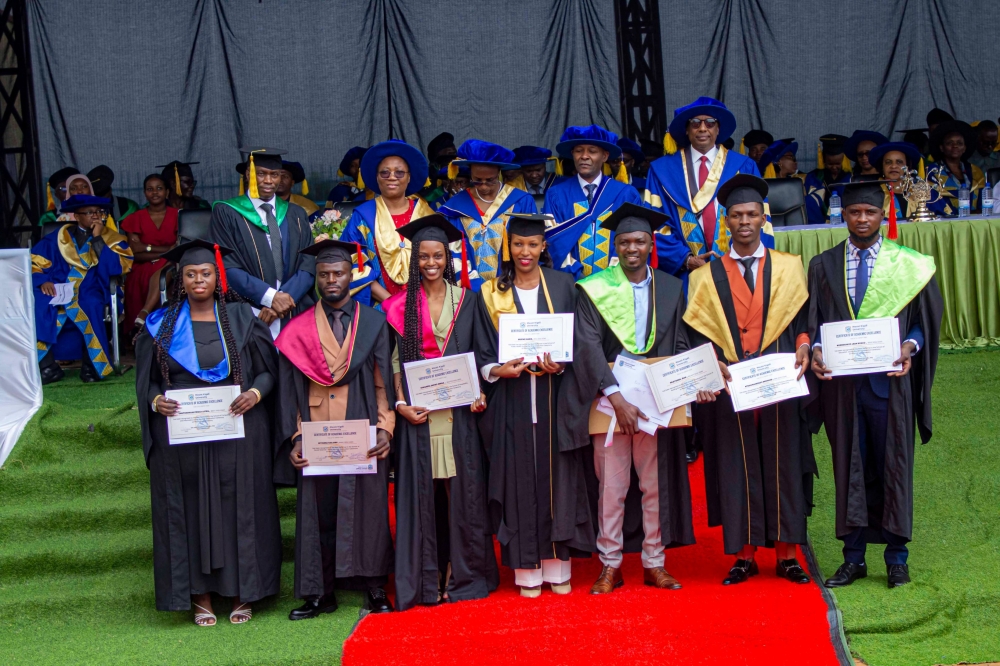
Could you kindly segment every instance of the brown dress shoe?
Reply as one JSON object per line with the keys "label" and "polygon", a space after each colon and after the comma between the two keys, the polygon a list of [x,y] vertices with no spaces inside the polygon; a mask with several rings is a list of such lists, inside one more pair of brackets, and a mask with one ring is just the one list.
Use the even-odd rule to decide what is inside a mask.
{"label": "brown dress shoe", "polygon": [[622,586],[624,582],[621,575],[620,569],[609,566],[604,566],[600,575],[594,584],[591,589],[591,594],[609,594],[615,589]]}
{"label": "brown dress shoe", "polygon": [[674,590],[681,589],[682,585],[662,567],[654,567],[652,568],[644,568],[644,584],[661,589],[667,589]]}

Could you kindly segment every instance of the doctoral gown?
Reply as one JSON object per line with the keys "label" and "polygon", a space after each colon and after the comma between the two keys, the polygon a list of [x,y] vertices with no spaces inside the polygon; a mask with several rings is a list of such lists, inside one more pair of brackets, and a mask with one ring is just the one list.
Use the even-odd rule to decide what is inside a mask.
{"label": "doctoral gown", "polygon": [[[558,433],[561,452],[584,449],[584,457],[590,464],[586,465],[592,525],[597,525],[597,481],[593,461],[594,456],[589,429],[589,416],[592,404],[607,387],[618,383],[609,366],[627,348],[578,282],[582,292],[578,294],[575,321],[574,360],[564,374],[558,402],[559,420]],[[689,483],[683,430],[675,428],[661,428],[657,430],[658,450],[659,510],[662,543],[665,548],[694,544]],[[682,319],[686,302],[680,280],[654,269],[650,302],[654,304],[655,322],[650,316],[645,341],[653,331],[653,341],[646,353],[628,352],[632,358],[651,358],[675,355],[688,349],[687,333]],[[630,485],[625,505],[624,552],[640,552],[643,538],[641,498],[637,475],[633,466]],[[580,519],[573,511],[557,512],[554,528],[555,535],[573,534]],[[620,331],[635,329],[632,304],[628,303],[624,324],[618,327]],[[627,337],[630,347],[638,336],[633,334]],[[616,265],[606,270],[622,273],[620,266]],[[587,279],[600,278],[606,271]]]}
{"label": "doctoral gown", "polygon": [[278,337],[280,388],[275,480],[282,485],[298,485],[296,519],[295,560],[295,597],[302,598],[321,596],[332,591],[334,581],[324,580],[322,544],[324,537],[320,519],[322,497],[336,495],[336,579],[385,577],[393,571],[393,548],[389,524],[388,490],[389,460],[377,461],[377,474],[306,477],[292,467],[288,458],[292,437],[299,432],[299,421],[310,421],[316,389],[322,387],[331,392],[346,389],[348,393],[345,420],[367,420],[374,426],[380,421],[375,381],[376,367],[382,377],[389,406],[395,403],[389,353],[389,331],[383,314],[356,302],[354,317],[344,343],[348,348],[348,362],[333,375],[325,352],[333,335],[321,303],[292,319]]}
{"label": "doctoral gown", "polygon": [[[919,325],[925,344],[912,359],[911,371],[904,377],[887,377],[888,416],[885,452],[884,485],[875,478],[866,478],[858,442],[855,381],[870,381],[871,375],[839,377],[819,383],[819,395],[810,412],[815,432],[823,424],[831,444],[836,495],[836,534],[839,538],[859,527],[866,527],[867,543],[884,543],[882,528],[910,540],[912,536],[914,439],[914,422],[923,444],[932,437],[931,390],[937,361],[943,303],[935,278],[933,259],[883,239],[858,318],[898,317],[901,335]],[[856,318],[848,299],[846,284],[846,241],[812,258],[809,268],[809,330],[814,342],[819,341],[821,325],[826,322],[848,321]],[[891,253],[896,255],[893,263],[886,262]],[[881,292],[887,296],[876,299]]]}
{"label": "doctoral gown", "polygon": [[[555,407],[562,376],[547,374],[535,378],[535,408],[537,422],[532,429],[531,375],[524,371],[518,378],[500,378],[494,383],[483,382],[488,407],[479,419],[484,448],[489,460],[488,495],[491,527],[500,544],[503,564],[514,569],[538,569],[542,559],[568,559],[571,554],[589,554],[594,548],[594,530],[588,506],[585,466],[593,462],[584,458],[584,449],[561,452],[557,438],[558,413]],[[500,292],[494,279],[483,286],[476,325],[477,368],[498,362],[498,318],[501,313],[524,313],[515,288]],[[538,312],[571,313],[575,310],[576,293],[572,276],[543,266],[544,289],[539,285]],[[555,513],[574,516],[571,532],[554,536]]]}
{"label": "doctoral gown", "polygon": [[826,175],[824,169],[816,169],[808,173],[804,181],[804,186],[806,194],[806,207],[808,224],[812,225],[819,224],[824,224],[828,223],[829,205],[832,185],[851,182],[851,173],[845,171],[840,174],[836,180],[831,183],[826,182]]}
{"label": "doctoral gown", "polygon": [[[734,554],[746,544],[769,547],[775,541],[806,543],[806,518],[811,498],[811,475],[817,471],[810,436],[802,408],[803,399],[791,399],[752,411],[735,412],[730,396],[724,391],[712,402],[694,406],[695,423],[704,444],[704,466],[709,526],[723,525],[724,552]],[[758,286],[763,289],[761,338],[758,353],[748,354],[743,349],[734,302],[734,293],[723,261],[713,261],[692,273],[689,286],[689,306],[684,318],[690,327],[691,347],[711,342],[718,358],[728,364],[767,354],[796,352],[796,336],[807,332],[806,279],[799,257],[767,249],[763,263],[763,275],[758,277]],[[752,314],[756,303],[748,308]]]}
{"label": "doctoral gown", "polygon": [[[158,331],[165,308],[153,312],[137,342],[136,389],[145,460],[150,473],[155,594],[157,610],[190,610],[191,594],[208,591],[252,602],[279,592],[282,547],[277,501],[272,478],[272,445],[273,401],[265,389],[265,399],[243,415],[245,438],[196,444],[168,445],[166,417],[151,411],[152,400],[168,388],[195,388],[232,383],[228,368],[216,373],[217,382],[204,381],[195,375],[209,376],[199,369],[194,350],[199,341],[187,336],[187,344],[180,344],[183,317],[178,317],[168,361],[173,386],[163,385],[152,336]],[[226,308],[242,366],[243,376],[242,391],[264,387],[259,383],[264,375],[272,386],[277,373],[277,357],[268,329],[245,303],[227,303]]]}
{"label": "doctoral gown", "polygon": [[[405,610],[415,605],[436,603],[439,590],[439,573],[434,480],[432,475],[430,430],[427,422],[415,426],[404,418],[398,418],[394,438],[396,465],[395,497],[396,505],[396,554],[395,583],[397,608]],[[451,600],[458,601],[483,598],[498,585],[499,577],[487,511],[485,462],[477,425],[477,416],[466,407],[453,408],[452,445],[457,474],[450,479],[451,494],[449,519],[451,580],[448,591]],[[444,348],[444,356],[473,352],[475,319],[479,294],[470,290],[463,290],[453,325]],[[401,345],[403,337],[406,293],[402,291],[383,303],[397,345]],[[441,358],[429,321],[426,297],[423,297],[423,349],[425,358]],[[402,398],[412,405],[404,376]]]}

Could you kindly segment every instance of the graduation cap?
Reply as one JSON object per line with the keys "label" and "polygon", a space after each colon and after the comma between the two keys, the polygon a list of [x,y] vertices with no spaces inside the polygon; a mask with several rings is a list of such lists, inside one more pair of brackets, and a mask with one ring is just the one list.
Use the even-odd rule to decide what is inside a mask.
{"label": "graduation cap", "polygon": [[857,162],[858,158],[857,151],[859,144],[865,141],[869,141],[878,146],[889,141],[887,137],[879,132],[866,130],[856,130],[844,145],[844,154],[853,162]]}
{"label": "graduation cap", "polygon": [[441,150],[448,147],[455,147],[454,136],[450,133],[446,132],[442,132],[431,140],[431,141],[428,145],[427,154],[430,159],[436,159]]}
{"label": "graduation cap", "polygon": [[55,203],[52,193],[52,189],[56,188],[60,183],[64,183],[66,179],[80,172],[76,167],[65,167],[58,170],[51,175],[47,181],[48,187],[46,188],[47,200],[47,210],[55,210]]}
{"label": "graduation cap", "polygon": [[732,150],[735,146],[734,138],[730,137],[722,142],[722,146],[728,150]]}
{"label": "graduation cap", "polygon": [[766,180],[751,174],[737,174],[724,183],[720,188],[717,195],[718,202],[727,209],[732,206],[747,203],[758,203],[762,204],[767,196],[769,188]]}
{"label": "graduation cap", "polygon": [[66,212],[72,212],[85,207],[98,206],[96,207],[107,208],[112,203],[110,199],[101,197],[83,194],[79,194],[68,197],[61,206],[61,211]]}
{"label": "graduation cap", "polygon": [[740,149],[740,154],[746,154],[746,150],[751,146],[763,144],[769,146],[775,142],[775,140],[772,134],[762,129],[752,129],[745,134],[741,140]]}
{"label": "graduation cap", "polygon": [[173,183],[175,193],[179,196],[181,192],[180,180],[181,176],[186,177],[194,178],[191,165],[199,164],[199,162],[183,162],[175,160],[165,165],[157,165],[153,168],[161,169],[160,176],[168,183]]}
{"label": "graduation cap", "polygon": [[363,271],[364,265],[364,255],[359,243],[353,243],[332,239],[325,239],[303,249],[299,253],[316,257],[316,263],[333,263],[342,262],[353,263],[355,254],[357,259],[357,268],[359,272]]}
{"label": "graduation cap", "polygon": [[220,287],[223,294],[227,293],[228,287],[223,257],[234,252],[225,246],[199,239],[195,239],[178,245],[160,257],[176,264],[180,268],[190,265],[197,265],[210,263],[216,265],[218,270]]}
{"label": "graduation cap", "polygon": [[926,120],[928,127],[946,122],[955,120],[951,114],[944,110],[936,107],[927,113]]}
{"label": "graduation cap", "polygon": [[824,135],[819,138],[819,146],[817,152],[817,168],[824,169],[826,162],[825,158],[841,155],[841,166],[844,171],[850,171],[851,166],[845,154],[845,144],[849,138],[843,135],[830,133]]}
{"label": "graduation cap", "polygon": [[967,160],[973,153],[976,147],[977,135],[976,131],[967,122],[956,120],[949,120],[939,123],[930,134],[929,143],[930,151],[937,161],[941,161],[945,158],[941,152],[941,146],[948,135],[957,133],[963,137],[965,144],[965,151],[962,156],[962,161]]}
{"label": "graduation cap", "polygon": [[251,198],[259,198],[256,175],[256,168],[258,167],[270,170],[282,170],[282,157],[287,151],[274,148],[260,147],[241,147],[240,152],[247,156],[247,165],[246,178],[248,185],[248,193]]}
{"label": "graduation cap", "polygon": [[884,142],[871,150],[869,154],[869,163],[881,172],[881,162],[887,154],[894,151],[903,153],[907,160],[908,168],[919,168],[919,176],[923,178],[922,154],[916,146],[908,142]]}
{"label": "graduation cap", "polygon": [[703,95],[690,104],[675,109],[673,118],[668,127],[668,131],[664,138],[664,154],[674,154],[679,147],[685,147],[690,143],[687,137],[687,123],[691,119],[702,115],[718,119],[719,124],[719,131],[717,139],[720,143],[730,137],[736,128],[736,120],[734,115],[721,101]]}
{"label": "graduation cap", "polygon": [[399,235],[409,240],[415,246],[424,241],[435,241],[444,244],[446,248],[451,243],[461,240],[461,281],[463,288],[471,289],[467,271],[467,258],[466,245],[463,234],[443,214],[436,213],[418,218],[397,229]]}
{"label": "graduation cap", "polygon": [[346,176],[352,162],[356,159],[360,161],[368,149],[360,146],[354,146],[347,151],[339,164],[338,173],[339,176]]}
{"label": "graduation cap", "polygon": [[[840,189],[842,205],[845,209],[850,205],[859,204],[866,204],[878,208],[881,212],[885,198],[885,191],[882,185],[889,185],[893,181],[881,180],[832,184],[831,189]],[[888,222],[887,238],[894,241],[898,238],[895,197],[891,195],[889,196],[890,208]]]}
{"label": "graduation cap", "polygon": [[552,157],[552,151],[542,147],[524,145],[513,149],[513,162],[522,167],[527,166],[540,164],[544,164]]}
{"label": "graduation cap", "polygon": [[410,180],[405,192],[407,196],[415,194],[424,188],[428,175],[428,161],[417,148],[397,139],[391,139],[375,145],[366,150],[360,162],[359,176],[356,182],[358,189],[368,188],[376,194],[381,194],[377,178],[378,167],[385,158],[393,156],[398,157],[406,163],[410,172]]}
{"label": "graduation cap", "polygon": [[617,144],[617,135],[598,125],[590,125],[588,126],[571,126],[566,128],[561,137],[556,149],[559,156],[566,159],[572,159],[573,148],[579,145],[594,145],[609,152],[609,159],[617,159],[621,154],[621,149]]}
{"label": "graduation cap", "polygon": [[626,137],[620,137],[617,142],[618,147],[622,150],[622,152],[631,155],[637,164],[640,164],[645,161],[645,155],[640,144]]}
{"label": "graduation cap", "polygon": [[297,162],[282,160],[282,169],[290,174],[295,184],[302,183],[301,193],[305,196],[309,194],[309,186],[301,163]]}
{"label": "graduation cap", "polygon": [[544,235],[547,226],[555,222],[554,216],[546,214],[532,213],[515,213],[509,215],[508,220],[507,231],[508,235],[516,235],[524,237],[537,236]]}
{"label": "graduation cap", "polygon": [[784,155],[790,153],[794,156],[797,156],[798,143],[792,138],[785,138],[777,141],[768,146],[760,158],[760,164],[766,164],[764,171],[764,178],[776,178],[777,174],[773,165],[777,163]]}
{"label": "graduation cap", "polygon": [[86,175],[91,182],[93,191],[96,196],[106,196],[110,194],[115,175],[111,168],[105,165],[100,165],[90,170]]}
{"label": "graduation cap", "polygon": [[650,266],[654,269],[658,268],[658,260],[655,237],[655,230],[661,228],[669,219],[667,215],[642,206],[631,203],[623,203],[607,218],[601,223],[601,228],[607,229],[618,234],[637,232],[646,232],[653,238],[652,250],[650,254]]}
{"label": "graduation cap", "polygon": [[452,161],[451,166],[457,169],[463,164],[468,166],[479,165],[492,166],[504,170],[517,170],[520,166],[515,163],[515,157],[512,151],[498,144],[475,139],[468,139],[458,147],[456,159]]}

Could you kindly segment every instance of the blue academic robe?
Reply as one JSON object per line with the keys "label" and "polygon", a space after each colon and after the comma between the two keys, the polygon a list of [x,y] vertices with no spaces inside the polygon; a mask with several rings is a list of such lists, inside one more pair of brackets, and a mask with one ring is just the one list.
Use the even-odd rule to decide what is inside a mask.
{"label": "blue academic robe", "polygon": [[[957,216],[959,211],[959,203],[958,199],[959,189],[963,184],[970,188],[970,211],[977,214],[981,209],[980,192],[985,185],[985,178],[983,172],[979,167],[964,160],[962,164],[964,177],[961,182],[953,175],[945,163],[939,163],[929,168],[927,172],[927,179],[932,182],[936,179],[945,190],[939,198],[927,204],[929,210],[940,216]],[[939,195],[932,194],[932,198]]]}
{"label": "blue academic robe", "polygon": [[[132,255],[125,237],[108,227],[102,236],[104,246],[95,258],[92,246],[92,239],[89,234],[82,246],[77,245],[73,232],[75,225],[68,224],[42,238],[32,249],[32,275],[38,360],[42,359],[55,344],[56,360],[74,360],[80,358],[82,349],[81,340],[86,344],[90,359],[98,373],[103,377],[113,372],[109,359],[109,347],[104,322],[104,310],[110,299],[109,282],[111,277],[125,274],[131,269]],[[45,282],[74,284],[73,300],[65,306],[50,306],[51,297],[43,294],[40,288]]]}
{"label": "blue academic robe", "polygon": [[465,236],[467,257],[472,266],[469,275],[472,289],[478,291],[482,283],[496,277],[500,261],[501,243],[509,214],[514,213],[534,214],[538,212],[533,196],[524,191],[506,184],[501,187],[493,204],[481,215],[469,191],[465,189],[452,197],[437,210],[449,219]]}
{"label": "blue academic robe", "polygon": [[362,201],[366,198],[364,190],[359,190],[353,182],[341,182],[332,188],[327,197],[328,202],[336,203],[358,201]]}
{"label": "blue academic robe", "polygon": [[643,206],[642,198],[635,188],[607,176],[603,176],[594,194],[592,206],[588,209],[586,197],[577,177],[567,178],[555,183],[546,193],[544,213],[554,215],[556,225],[546,231],[546,239],[554,267],[574,275],[577,280],[607,268],[614,253],[613,232],[600,228],[601,223],[625,202]]}
{"label": "blue academic robe", "polygon": [[[710,193],[710,198],[693,202],[688,180],[696,184],[696,174],[689,174],[685,164],[689,149],[683,149],[674,154],[659,158],[651,164],[647,175],[644,199],[648,206],[667,215],[670,220],[656,234],[659,269],[678,276],[682,272],[688,256],[706,253],[704,231],[697,217],[710,202],[715,202],[717,220],[712,249],[720,256],[728,253],[730,235],[725,223],[725,210],[716,199],[720,186],[737,174],[760,175],[756,163],[748,157],[719,145],[718,152],[703,191],[703,197]],[[773,249],[773,233],[770,222],[766,220],[762,233],[762,241],[766,247]]]}
{"label": "blue academic robe", "polygon": [[815,169],[807,174],[804,183],[806,198],[806,205],[808,224],[826,224],[828,216],[828,206],[830,194],[829,185],[851,182],[851,176],[850,172],[844,172],[832,183],[827,184],[824,178],[825,171],[821,169]]}

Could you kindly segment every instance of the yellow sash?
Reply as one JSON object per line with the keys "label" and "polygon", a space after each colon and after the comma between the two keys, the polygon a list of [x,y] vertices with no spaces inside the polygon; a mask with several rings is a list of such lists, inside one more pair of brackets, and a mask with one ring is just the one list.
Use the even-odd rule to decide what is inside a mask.
{"label": "yellow sash", "polygon": [[[398,285],[404,284],[408,281],[409,271],[409,263],[412,247],[411,243],[408,239],[404,239],[398,234],[390,212],[382,197],[375,197],[376,213],[373,234],[378,254],[388,278]],[[421,197],[414,197],[416,203],[411,219],[413,220],[436,213]]]}
{"label": "yellow sash", "polygon": [[[721,144],[718,148],[718,153],[710,169],[705,182],[694,196],[691,196],[692,212],[696,215],[700,214],[704,209],[714,198],[720,182],[722,172],[725,166],[728,150]],[[688,171],[687,149],[685,149],[681,160],[684,171],[684,184],[691,182]]]}
{"label": "yellow sash", "polygon": [[[518,314],[514,300],[514,286],[502,292],[497,287],[498,278],[494,278],[482,284],[480,295],[490,315],[495,328],[499,330],[499,315],[504,314]],[[549,313],[555,313],[544,277],[544,272],[540,272],[540,285],[545,298]]]}

